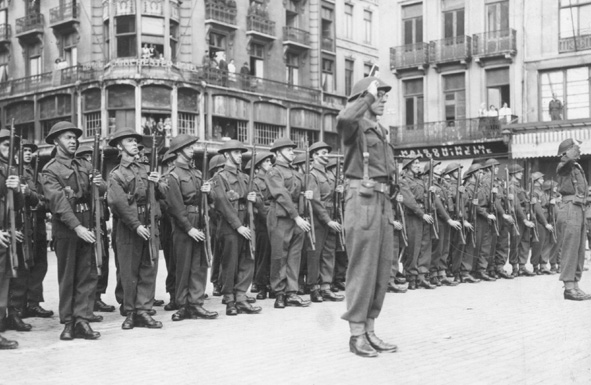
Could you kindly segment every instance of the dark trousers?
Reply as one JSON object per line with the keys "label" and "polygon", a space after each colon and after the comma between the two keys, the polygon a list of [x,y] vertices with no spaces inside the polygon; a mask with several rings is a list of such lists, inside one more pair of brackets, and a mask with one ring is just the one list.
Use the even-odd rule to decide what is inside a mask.
{"label": "dark trousers", "polygon": [[105,222],[101,222],[104,225],[102,238],[103,242],[103,250],[101,270],[101,274],[98,278],[97,286],[96,291],[96,296],[98,299],[101,295],[106,293],[107,285],[108,287],[109,265],[110,254],[109,251],[109,238],[107,234]]}
{"label": "dark trousers", "polygon": [[214,231],[212,227],[211,241],[213,254],[212,258],[211,275],[210,280],[215,286],[220,281],[222,272],[222,262],[223,256],[222,254],[223,246],[220,242],[217,226]]}
{"label": "dark trousers", "polygon": [[510,264],[514,267],[524,267],[527,262],[529,249],[529,242],[530,232],[529,230],[522,221],[518,221],[519,236],[517,235],[514,229],[511,233],[511,239],[509,260]]}
{"label": "dark trousers", "polygon": [[266,228],[266,223],[264,224],[259,221],[256,225],[256,244],[255,267],[254,283],[260,286],[266,286],[270,284],[270,266],[271,246],[267,226]]}
{"label": "dark trousers", "polygon": [[577,282],[581,280],[584,265],[585,251],[586,232],[584,207],[576,205],[571,202],[566,202],[559,205],[557,216],[557,224],[559,248],[561,255],[561,269],[560,280],[566,282]]}
{"label": "dark trousers", "polygon": [[[116,302],[121,305],[123,304],[123,287],[121,279],[120,262],[119,258],[119,254],[117,251],[117,247],[113,247],[116,270],[116,281],[115,294]],[[113,245],[117,245],[117,232],[118,222],[119,222],[117,218],[113,217],[112,231],[111,236],[111,240]]]}
{"label": "dark trousers", "polygon": [[369,319],[375,319],[380,314],[392,268],[394,240],[392,205],[389,198],[386,194],[375,192],[370,197],[360,196],[355,188],[347,187],[345,194],[345,208],[344,229],[346,236],[346,246],[350,259],[346,279],[346,301],[347,309],[341,318],[354,323],[364,323]]}
{"label": "dark trousers", "polygon": [[537,269],[541,267],[545,269],[548,260],[544,261],[542,257],[544,249],[548,247],[549,239],[551,236],[546,228],[539,222],[535,222],[538,231],[539,237],[539,242],[531,241],[531,256],[530,261],[534,268]]}
{"label": "dark trousers", "polygon": [[329,285],[332,281],[334,269],[336,242],[337,234],[326,225],[322,224],[319,219],[315,216],[315,235],[316,239],[315,250],[305,250],[307,265],[306,281],[309,286],[316,286],[320,284]]}
{"label": "dark trousers", "polygon": [[[176,270],[175,274],[176,280],[176,286],[174,290],[176,303],[181,306],[202,305],[204,301],[204,297],[207,280],[207,272],[208,268],[204,250],[204,242],[197,242],[190,237],[185,231],[180,228],[173,222],[172,239],[172,244]],[[198,213],[189,213],[189,221],[196,227],[199,219]]]}
{"label": "dark trousers", "polygon": [[173,247],[172,224],[170,218],[165,214],[160,221],[160,233],[161,247],[163,251],[165,261],[167,270],[167,275],[165,283],[166,292],[174,294],[176,285],[175,281],[176,267],[175,254],[173,251]]}
{"label": "dark trousers", "polygon": [[335,253],[335,266],[333,276],[333,282],[345,282],[347,268],[348,266],[348,256],[346,250],[337,250]]}
{"label": "dark trousers", "polygon": [[9,285],[11,277],[11,272],[8,266],[8,251],[5,247],[0,247],[0,322],[1,324],[6,316],[6,312],[8,304],[9,289]]}
{"label": "dark trousers", "polygon": [[400,268],[399,264],[400,244],[404,245],[401,239],[401,232],[398,230],[394,230],[393,245],[392,256],[393,256],[391,269],[389,281],[390,284],[395,284],[394,280],[399,272]]}
{"label": "dark trousers", "polygon": [[144,313],[152,308],[155,294],[155,283],[158,266],[158,261],[157,257],[151,264],[149,248],[149,242],[140,237],[136,232],[128,228],[123,222],[119,221],[117,232],[117,242],[116,246],[118,251],[121,281],[123,289],[123,308],[126,313],[135,312],[139,314]]}
{"label": "dark trousers", "polygon": [[[450,250],[449,252],[450,256],[448,265],[450,270],[452,274],[456,275],[460,273],[462,260],[466,245],[462,240],[461,236],[460,231],[455,230],[451,230],[451,235]],[[465,235],[466,237],[465,242],[471,242],[470,236],[472,236],[470,232],[466,230]]]}
{"label": "dark trousers", "polygon": [[431,259],[430,272],[432,276],[443,276],[447,268],[450,248],[451,236],[451,227],[441,219],[439,221],[439,234],[438,232],[439,239],[433,238],[432,240]]}
{"label": "dark trousers", "polygon": [[469,273],[473,271],[480,272],[485,272],[487,269],[487,257],[490,253],[491,238],[490,233],[491,229],[487,220],[481,216],[478,216],[475,224],[475,233],[472,235],[475,236],[475,243],[471,240],[467,243],[461,266],[461,272],[465,273]]}
{"label": "dark trousers", "polygon": [[494,265],[497,270],[503,269],[508,260],[509,256],[509,252],[511,239],[510,234],[513,228],[512,224],[508,223],[503,219],[499,219],[499,237],[495,233],[496,240],[494,248]]}
{"label": "dark trousers", "polygon": [[222,258],[221,265],[222,272],[221,277],[222,289],[221,291],[227,301],[233,301],[242,302],[246,300],[246,292],[251,284],[254,273],[254,260],[251,258],[248,240],[241,235],[226,222],[221,220],[219,231],[219,237]]}
{"label": "dark trousers", "polygon": [[405,274],[411,276],[415,276],[428,273],[431,260],[431,225],[427,224],[423,219],[413,215],[407,215],[407,222],[408,246],[405,251],[403,263]]}
{"label": "dark trousers", "polygon": [[55,241],[55,251],[57,258],[57,265],[59,288],[59,311],[60,321],[63,323],[73,322],[79,319],[87,319],[92,315],[95,299],[95,293],[97,281],[97,272],[94,257],[94,249],[92,244],[88,243],[77,237],[73,231],[71,237],[60,236],[56,236]]}
{"label": "dark trousers", "polygon": [[273,205],[267,216],[267,226],[271,247],[271,271],[270,276],[271,290],[278,294],[291,293],[297,292],[302,249],[304,241],[304,233],[296,224],[294,220],[288,217],[277,217]]}

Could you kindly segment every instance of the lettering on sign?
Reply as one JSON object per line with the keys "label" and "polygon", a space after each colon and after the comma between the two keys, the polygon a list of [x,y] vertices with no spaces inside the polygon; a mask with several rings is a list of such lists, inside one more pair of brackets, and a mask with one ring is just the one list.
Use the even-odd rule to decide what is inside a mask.
{"label": "lettering on sign", "polygon": [[444,146],[417,148],[395,149],[395,153],[397,156],[408,157],[419,155],[423,157],[440,159],[451,158],[456,158],[479,157],[486,156],[492,154],[501,154],[507,152],[507,146],[501,142],[493,142],[489,143],[479,143]]}

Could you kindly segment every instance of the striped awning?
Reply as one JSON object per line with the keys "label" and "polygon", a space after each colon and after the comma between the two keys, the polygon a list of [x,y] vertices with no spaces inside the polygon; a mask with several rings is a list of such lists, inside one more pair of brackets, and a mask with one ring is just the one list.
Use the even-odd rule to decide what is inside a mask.
{"label": "striped awning", "polygon": [[573,138],[582,141],[581,150],[581,155],[591,154],[591,127],[586,128],[570,129],[565,129],[558,131],[540,131],[514,134],[512,138],[511,152],[514,159],[525,158],[556,157],[559,145],[564,139]]}

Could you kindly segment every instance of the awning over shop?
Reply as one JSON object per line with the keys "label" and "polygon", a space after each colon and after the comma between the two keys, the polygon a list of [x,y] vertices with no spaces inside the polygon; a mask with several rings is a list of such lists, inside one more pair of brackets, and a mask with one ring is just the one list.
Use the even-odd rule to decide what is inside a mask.
{"label": "awning over shop", "polygon": [[574,129],[566,129],[558,131],[540,131],[528,133],[522,133],[514,134],[512,140],[512,154],[513,158],[528,158],[551,157],[557,156],[558,147],[561,142],[568,138],[574,138],[583,142],[581,146],[581,155],[591,154],[591,127],[586,128]]}

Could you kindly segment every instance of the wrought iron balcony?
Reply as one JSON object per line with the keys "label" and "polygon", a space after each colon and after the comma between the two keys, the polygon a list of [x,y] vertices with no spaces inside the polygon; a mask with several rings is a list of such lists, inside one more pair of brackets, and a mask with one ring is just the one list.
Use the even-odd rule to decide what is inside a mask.
{"label": "wrought iron balcony", "polygon": [[395,72],[403,69],[418,68],[423,69],[427,67],[429,63],[429,43],[417,43],[395,47],[390,47],[390,66],[392,71]]}
{"label": "wrought iron balcony", "polygon": [[175,2],[171,2],[170,4],[171,8],[170,18],[174,20],[179,21],[180,19],[180,7],[179,3]]}
{"label": "wrought iron balcony", "polygon": [[78,6],[76,2],[73,1],[71,2],[64,3],[57,7],[50,9],[50,26],[54,28],[57,27],[66,27],[74,23],[77,23],[79,18]]}
{"label": "wrought iron balcony", "polygon": [[0,24],[0,44],[9,43],[11,38],[11,26],[8,24]]}
{"label": "wrought iron balcony", "polygon": [[285,26],[283,29],[283,44],[295,47],[306,49],[310,49],[310,32],[293,27],[289,26]]}
{"label": "wrought iron balcony", "polygon": [[580,35],[575,37],[561,38],[559,40],[559,53],[582,51],[583,50],[591,50],[591,35]]}
{"label": "wrought iron balcony", "polygon": [[236,29],[236,9],[223,6],[211,3],[205,3],[206,11],[205,15],[206,23],[213,23],[220,24],[227,27],[232,27],[232,29]]}
{"label": "wrought iron balcony", "polygon": [[508,29],[484,33],[474,34],[472,40],[472,54],[477,62],[482,58],[494,58],[503,57],[507,59],[510,59],[517,54],[516,37],[516,31],[513,29]]}
{"label": "wrought iron balcony", "polygon": [[246,34],[252,34],[262,38],[266,39],[275,40],[275,22],[262,17],[257,15],[248,15],[247,18],[247,29]]}
{"label": "wrought iron balcony", "polygon": [[421,124],[402,126],[398,127],[393,134],[393,139],[395,143],[400,145],[417,144],[429,144],[433,145],[447,143],[456,143],[474,140],[499,139],[503,138],[502,131],[502,122],[496,117],[483,117],[477,118],[430,122]]}
{"label": "wrought iron balcony", "polygon": [[329,37],[322,37],[321,42],[321,49],[324,50],[332,52],[336,51],[335,50],[334,39]]}
{"label": "wrought iron balcony", "polygon": [[430,61],[437,66],[439,64],[459,62],[465,64],[471,59],[471,37],[467,36],[456,36],[440,40],[430,42]]}
{"label": "wrought iron balcony", "polygon": [[15,36],[18,38],[26,38],[32,35],[42,34],[44,27],[44,15],[39,13],[33,13],[21,18],[16,19],[16,32]]}

